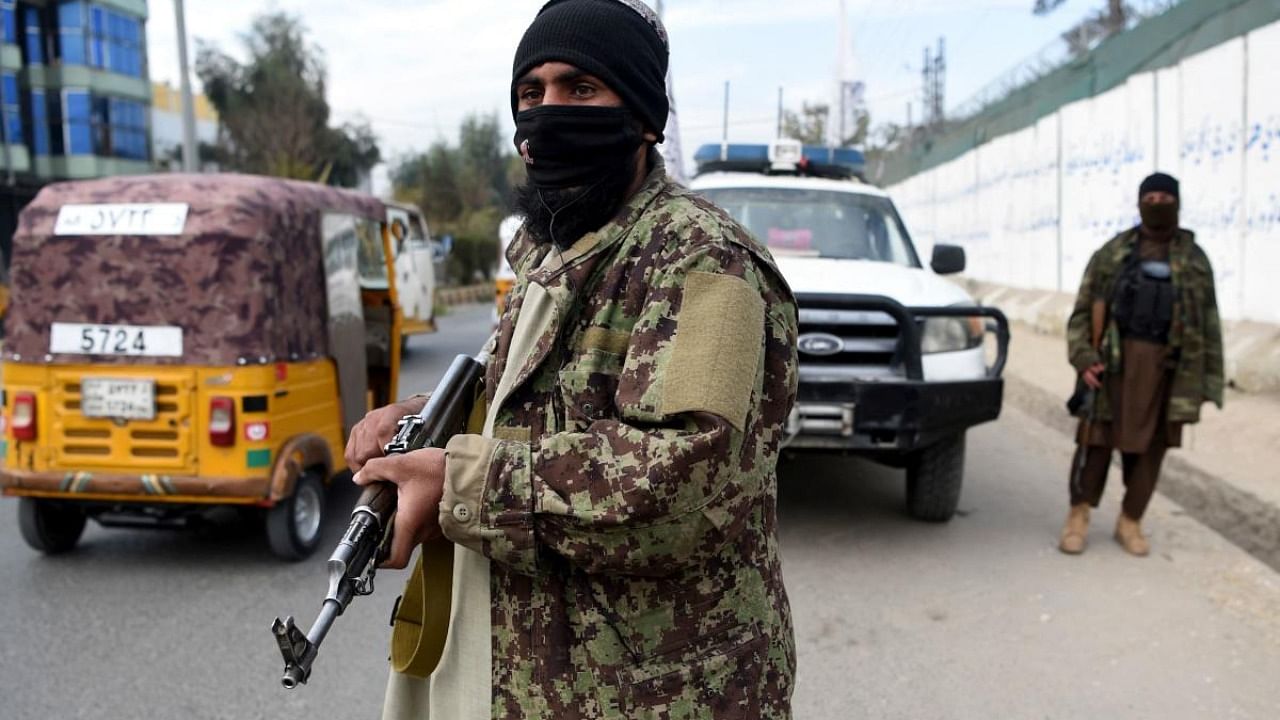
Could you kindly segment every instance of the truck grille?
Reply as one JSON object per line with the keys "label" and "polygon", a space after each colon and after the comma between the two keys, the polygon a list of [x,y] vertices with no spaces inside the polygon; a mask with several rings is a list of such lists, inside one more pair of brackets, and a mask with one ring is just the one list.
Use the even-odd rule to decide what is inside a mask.
{"label": "truck grille", "polygon": [[156,414],[153,420],[114,421],[110,419],[85,417],[81,411],[81,373],[54,372],[52,439],[53,465],[59,469],[77,470],[97,468],[144,472],[151,470],[177,471],[190,469],[192,450],[191,428],[193,396],[193,377],[190,371],[164,371],[141,373],[102,372],[103,376],[151,378],[155,381]]}
{"label": "truck grille", "polygon": [[824,309],[820,307],[804,306],[799,309],[799,341],[798,354],[801,367],[801,379],[816,379],[811,377],[815,371],[827,375],[834,373],[851,376],[866,377],[901,375],[898,354],[900,328],[891,316],[883,312]]}

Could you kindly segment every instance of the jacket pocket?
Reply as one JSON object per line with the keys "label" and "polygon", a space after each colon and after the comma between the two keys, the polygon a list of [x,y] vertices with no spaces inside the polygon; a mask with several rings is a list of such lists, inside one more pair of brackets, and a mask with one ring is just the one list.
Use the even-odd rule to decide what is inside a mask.
{"label": "jacket pocket", "polygon": [[[707,717],[719,719],[760,717],[760,688],[767,652],[767,639],[755,624],[744,624],[699,637],[683,645],[647,659],[630,668],[620,676],[624,683],[621,694],[628,718]],[[681,707],[689,709],[684,715],[674,711]]]}
{"label": "jacket pocket", "polygon": [[618,414],[615,404],[615,395],[618,385],[617,369],[610,363],[596,365],[580,364],[561,371],[557,377],[556,399],[562,427],[569,432],[583,432],[598,420],[616,419]]}

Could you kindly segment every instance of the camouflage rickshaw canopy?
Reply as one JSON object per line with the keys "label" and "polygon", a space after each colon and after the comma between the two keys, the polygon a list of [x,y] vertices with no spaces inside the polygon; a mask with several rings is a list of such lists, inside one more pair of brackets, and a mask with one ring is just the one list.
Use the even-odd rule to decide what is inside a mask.
{"label": "camouflage rickshaw canopy", "polygon": [[[161,364],[221,366],[307,359],[327,354],[327,303],[322,218],[328,213],[384,223],[385,205],[371,196],[307,182],[234,174],[168,174],[67,182],[46,186],[22,212],[13,243],[11,267],[12,302],[7,321],[6,360],[82,363],[86,356],[51,354],[50,330],[53,323],[182,327],[182,357],[149,358]],[[71,215],[108,212],[129,206],[167,206],[176,224],[170,234],[75,232],[75,221],[59,217],[69,205]],[[94,362],[131,362],[129,356],[94,356]]]}

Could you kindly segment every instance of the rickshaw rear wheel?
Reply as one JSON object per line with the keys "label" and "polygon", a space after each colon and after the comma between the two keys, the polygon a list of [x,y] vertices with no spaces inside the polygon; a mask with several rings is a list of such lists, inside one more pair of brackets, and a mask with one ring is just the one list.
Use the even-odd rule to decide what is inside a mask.
{"label": "rickshaw rear wheel", "polygon": [[318,472],[307,470],[298,477],[293,494],[270,509],[267,514],[266,525],[269,546],[273,553],[283,560],[296,561],[309,557],[319,545],[325,512],[325,489]]}
{"label": "rickshaw rear wheel", "polygon": [[57,554],[66,552],[74,548],[82,534],[87,520],[85,513],[73,505],[32,498],[20,498],[18,510],[20,531],[24,540],[31,548],[46,554]]}

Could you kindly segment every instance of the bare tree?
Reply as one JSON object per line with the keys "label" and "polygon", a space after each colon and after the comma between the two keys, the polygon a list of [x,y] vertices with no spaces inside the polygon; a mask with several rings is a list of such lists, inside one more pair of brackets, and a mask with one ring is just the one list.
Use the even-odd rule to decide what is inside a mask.
{"label": "bare tree", "polygon": [[[806,101],[802,105],[802,110],[798,113],[788,110],[783,113],[781,136],[798,140],[807,145],[828,145],[828,123],[833,121],[829,105],[824,103],[810,103]],[[848,137],[840,138],[839,147],[850,147],[864,144],[868,139],[870,128],[870,116],[864,109],[854,114],[854,124]]]}
{"label": "bare tree", "polygon": [[367,124],[349,123],[341,127],[329,127],[330,109],[326,99],[326,73],[321,51],[309,43],[299,18],[277,12],[256,17],[249,33],[242,37],[248,59],[244,64],[212,45],[200,42],[195,69],[221,121],[216,161],[226,168],[252,173],[319,181],[351,186],[380,159],[376,139]]}
{"label": "bare tree", "polygon": [[[1107,0],[1106,6],[1090,14],[1076,25],[1063,33],[1062,38],[1068,45],[1073,55],[1079,56],[1088,52],[1102,40],[1124,30],[1135,15],[1134,9],[1122,0]],[[1063,4],[1066,0],[1034,0],[1033,13],[1037,15],[1045,15],[1051,13]]]}

